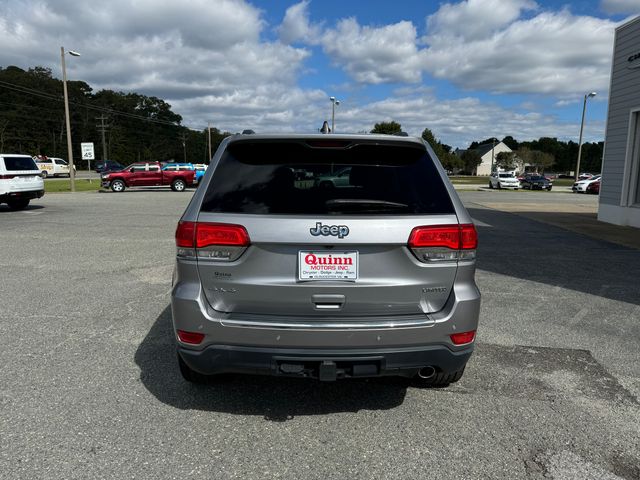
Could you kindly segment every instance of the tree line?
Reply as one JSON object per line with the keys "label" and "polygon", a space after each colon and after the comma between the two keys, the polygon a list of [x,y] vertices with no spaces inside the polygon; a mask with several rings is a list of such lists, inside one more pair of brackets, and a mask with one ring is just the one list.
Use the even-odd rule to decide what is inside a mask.
{"label": "tree line", "polygon": [[[451,146],[441,143],[429,128],[424,128],[421,137],[430,144],[446,170],[459,172],[471,173],[481,162],[480,155],[475,149],[483,145],[497,144],[501,141],[513,151],[497,153],[495,160],[495,167],[507,170],[513,169],[524,163],[534,166],[539,172],[552,171],[558,173],[569,172],[575,169],[578,153],[578,143],[571,141],[566,142],[550,137],[542,137],[536,140],[519,142],[511,136],[507,136],[500,140],[494,137],[471,143],[466,150],[459,155],[455,154]],[[604,142],[587,142],[582,144],[581,165],[581,170],[596,173],[601,171]],[[371,133],[399,134],[402,130],[401,125],[396,121],[376,123]]]}
{"label": "tree line", "polygon": [[[97,161],[103,161],[102,134],[100,124],[105,123],[105,144],[108,160],[117,161],[126,165],[136,161],[184,161],[196,163],[208,163],[208,149],[207,128],[194,130],[182,125],[182,117],[171,110],[171,105],[160,98],[133,93],[124,93],[106,89],[94,92],[90,85],[82,81],[67,81],[74,161],[82,169],[88,162],[81,160],[80,142],[93,142]],[[26,70],[13,66],[0,69],[0,153],[18,153],[67,158],[67,151],[62,81],[53,77],[50,68],[34,67]],[[211,128],[212,152],[231,133]]]}

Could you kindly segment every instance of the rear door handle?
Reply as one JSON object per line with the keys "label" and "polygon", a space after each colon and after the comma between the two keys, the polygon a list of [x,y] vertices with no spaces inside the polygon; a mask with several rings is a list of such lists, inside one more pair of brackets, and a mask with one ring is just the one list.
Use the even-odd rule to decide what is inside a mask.
{"label": "rear door handle", "polygon": [[312,296],[312,302],[317,310],[337,310],[341,309],[344,305],[346,299],[344,295],[336,294],[317,294]]}

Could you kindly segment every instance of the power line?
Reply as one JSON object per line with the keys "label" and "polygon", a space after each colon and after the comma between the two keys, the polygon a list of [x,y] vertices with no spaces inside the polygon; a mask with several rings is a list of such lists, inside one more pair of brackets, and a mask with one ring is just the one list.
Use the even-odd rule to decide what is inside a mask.
{"label": "power line", "polygon": [[[185,125],[177,124],[170,121],[154,119],[128,112],[121,111],[106,107],[102,107],[71,101],[69,101],[70,104],[81,107],[115,115],[118,115],[141,120],[152,123],[184,128],[195,131],[201,132],[205,129],[196,128]],[[3,81],[0,80],[0,85],[8,89],[21,93],[33,95],[52,100],[63,101],[62,97],[37,90]]]}

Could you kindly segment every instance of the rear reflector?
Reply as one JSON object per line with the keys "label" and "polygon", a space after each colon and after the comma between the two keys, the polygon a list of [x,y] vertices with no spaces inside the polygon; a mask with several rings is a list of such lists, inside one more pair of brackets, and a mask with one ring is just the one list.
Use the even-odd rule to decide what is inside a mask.
{"label": "rear reflector", "polygon": [[462,345],[470,343],[474,341],[476,332],[475,330],[466,332],[458,333],[450,335],[452,342],[456,345]]}
{"label": "rear reflector", "polygon": [[205,336],[203,333],[193,332],[189,332],[181,330],[177,330],[178,339],[183,343],[191,344],[195,345],[200,344],[203,340]]}

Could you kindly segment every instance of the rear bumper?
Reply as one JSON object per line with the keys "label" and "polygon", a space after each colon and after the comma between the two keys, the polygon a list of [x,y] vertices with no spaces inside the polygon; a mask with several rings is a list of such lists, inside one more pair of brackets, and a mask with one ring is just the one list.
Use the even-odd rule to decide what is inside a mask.
{"label": "rear bumper", "polygon": [[41,198],[45,193],[43,189],[39,190],[19,191],[14,191],[3,194],[0,195],[0,201],[5,202],[11,199],[32,199]]}
{"label": "rear bumper", "polygon": [[460,351],[451,351],[447,346],[435,345],[417,348],[375,349],[298,349],[264,348],[222,345],[210,345],[203,350],[198,351],[179,347],[178,352],[186,364],[192,369],[203,374],[235,373],[313,378],[330,381],[343,378],[371,377],[392,375],[412,377],[421,367],[432,366],[438,371],[449,373],[459,370],[466,364],[473,351],[473,344]]}

